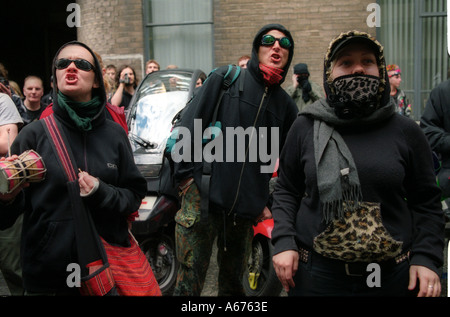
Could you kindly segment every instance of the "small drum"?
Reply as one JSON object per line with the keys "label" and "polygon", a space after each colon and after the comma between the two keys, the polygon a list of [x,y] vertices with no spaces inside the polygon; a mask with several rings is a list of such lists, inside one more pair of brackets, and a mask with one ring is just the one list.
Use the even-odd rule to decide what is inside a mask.
{"label": "small drum", "polygon": [[23,153],[15,161],[0,161],[0,193],[5,194],[13,191],[24,182],[39,182],[45,179],[46,169],[45,165],[39,154],[32,150],[28,150]]}

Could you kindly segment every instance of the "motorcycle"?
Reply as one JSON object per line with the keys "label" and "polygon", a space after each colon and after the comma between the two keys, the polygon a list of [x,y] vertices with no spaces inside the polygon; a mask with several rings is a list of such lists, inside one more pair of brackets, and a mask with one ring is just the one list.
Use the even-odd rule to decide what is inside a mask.
{"label": "motorcycle", "polygon": [[[279,296],[282,290],[282,286],[276,274],[272,261],[272,257],[274,254],[274,248],[271,242],[271,235],[274,224],[273,219],[268,219],[254,225],[253,228],[254,236],[253,234],[251,253],[249,256],[246,269],[242,280],[245,292],[247,296]],[[277,176],[278,160],[270,183],[270,191],[273,192]]]}
{"label": "motorcycle", "polygon": [[143,201],[139,210],[139,216],[132,224],[132,231],[146,257],[149,262],[163,295],[171,295],[175,286],[178,267],[176,256],[174,234],[175,225],[173,220],[175,215],[179,208],[178,203],[170,197],[163,195],[158,196],[147,196]]}
{"label": "motorcycle", "polygon": [[251,254],[249,257],[248,262],[247,269],[244,274],[243,281],[244,289],[247,296],[279,296],[282,289],[282,286],[276,274],[272,261],[273,251],[273,247],[271,243],[271,232],[274,224],[273,219],[268,219],[253,226],[254,232]]}
{"label": "motorcycle", "polygon": [[130,140],[136,165],[147,180],[147,193],[139,208],[138,217],[132,224],[131,230],[152,267],[155,277],[158,282],[163,295],[171,295],[175,286],[178,266],[175,248],[175,224],[174,217],[180,206],[178,194],[171,177],[171,166],[164,154],[166,143],[172,127],[172,119],[186,104],[193,94],[195,89],[197,80],[205,74],[200,70],[192,70],[174,69],[160,71],[148,74],[137,88],[126,114]]}

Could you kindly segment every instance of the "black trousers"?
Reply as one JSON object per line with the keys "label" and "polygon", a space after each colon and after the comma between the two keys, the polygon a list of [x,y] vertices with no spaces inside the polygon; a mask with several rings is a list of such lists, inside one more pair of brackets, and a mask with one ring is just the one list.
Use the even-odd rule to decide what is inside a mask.
{"label": "black trousers", "polygon": [[393,260],[386,263],[346,263],[341,261],[328,259],[314,252],[310,252],[307,256],[301,257],[298,270],[294,278],[295,288],[291,289],[288,294],[290,296],[392,296],[412,296],[414,293],[408,290],[409,278],[409,262],[407,259],[400,263],[396,264]]}

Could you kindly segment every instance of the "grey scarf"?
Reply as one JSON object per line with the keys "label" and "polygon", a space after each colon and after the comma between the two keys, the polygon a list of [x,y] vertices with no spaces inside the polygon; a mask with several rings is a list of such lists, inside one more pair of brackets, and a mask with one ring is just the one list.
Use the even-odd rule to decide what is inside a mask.
{"label": "grey scarf", "polygon": [[336,116],[334,109],[323,99],[322,99],[305,108],[300,114],[309,116],[314,119],[314,147],[319,195],[323,208],[324,220],[328,223],[337,217],[342,218],[344,210],[343,205],[344,201],[350,209],[357,207],[362,198],[360,184],[357,170],[352,156],[345,142],[339,133],[335,129],[335,127],[365,126],[383,121],[395,113],[395,105],[391,102],[378,109],[368,116],[356,119],[341,119]]}

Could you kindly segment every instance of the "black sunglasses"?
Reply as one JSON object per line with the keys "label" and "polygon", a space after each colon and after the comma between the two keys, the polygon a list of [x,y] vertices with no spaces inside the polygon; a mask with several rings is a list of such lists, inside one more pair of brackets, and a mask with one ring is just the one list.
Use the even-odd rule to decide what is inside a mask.
{"label": "black sunglasses", "polygon": [[281,47],[285,49],[289,49],[292,45],[292,44],[288,37],[276,38],[272,35],[268,34],[266,35],[264,35],[261,40],[261,45],[267,46],[271,46],[275,44],[276,41],[278,41]]}
{"label": "black sunglasses", "polygon": [[67,68],[72,62],[74,62],[76,67],[81,70],[86,71],[94,70],[95,68],[89,61],[82,59],[74,59],[76,60],[61,58],[63,59],[60,59],[56,60],[55,65],[56,69],[60,69],[59,70]]}

